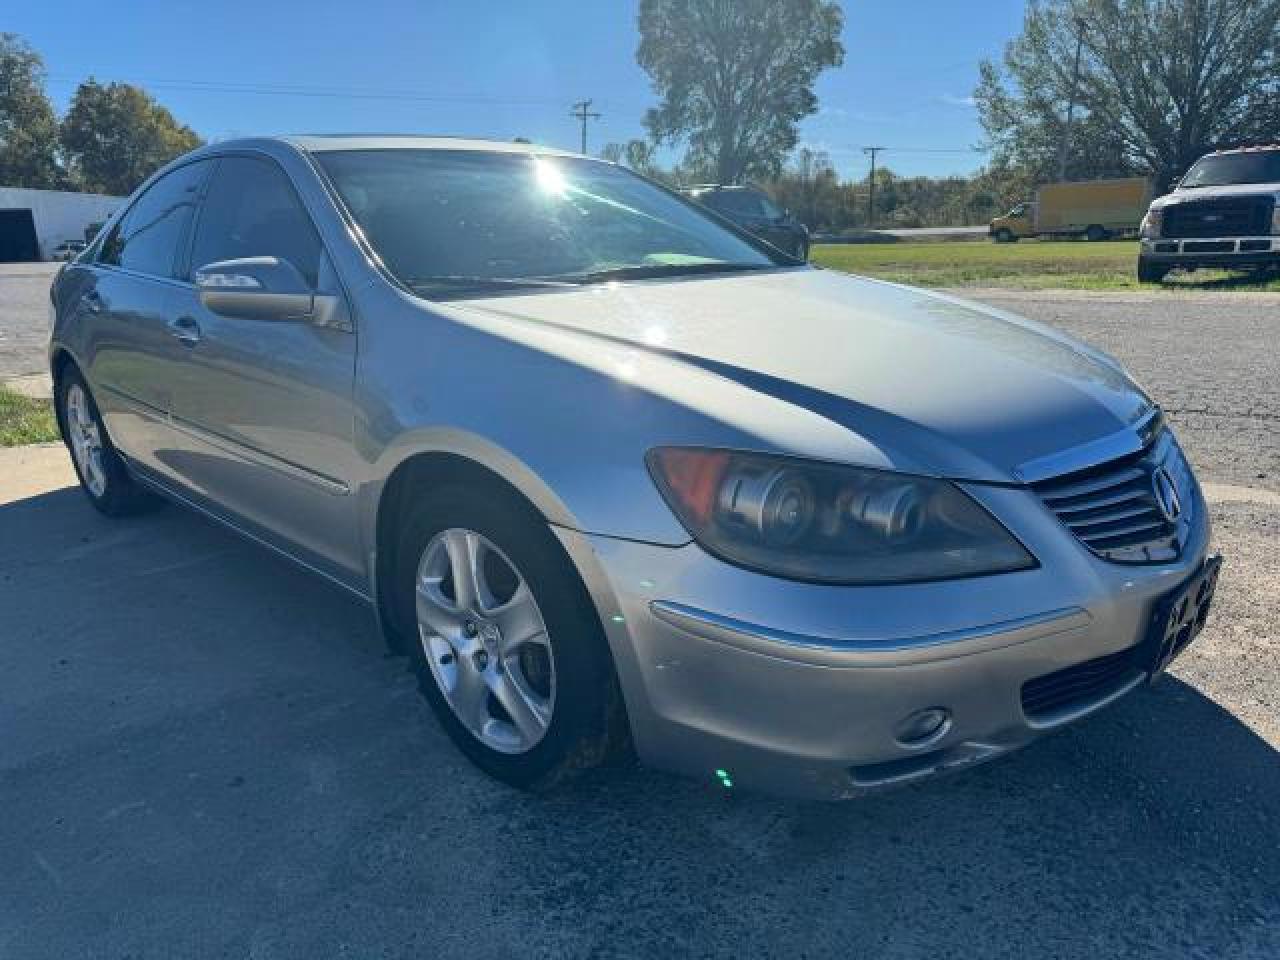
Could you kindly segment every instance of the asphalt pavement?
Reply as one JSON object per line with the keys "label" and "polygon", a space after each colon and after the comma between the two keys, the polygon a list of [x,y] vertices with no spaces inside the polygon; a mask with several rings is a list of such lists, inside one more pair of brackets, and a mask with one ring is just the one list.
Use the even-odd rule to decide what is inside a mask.
{"label": "asphalt pavement", "polygon": [[74,488],[64,451],[54,446],[0,452],[0,957],[254,957],[746,957],[1275,958],[1280,952],[1280,529],[1276,328],[1280,299],[1147,300],[980,292],[978,296],[1061,325],[1118,354],[1165,404],[1210,492],[1219,548],[1229,557],[1213,622],[1167,677],[1105,712],[997,763],[905,790],[837,805],[784,803],[632,767],[606,770],[550,796],[524,796],[484,778],[452,749],[359,601],[177,507],[119,522],[97,516]]}

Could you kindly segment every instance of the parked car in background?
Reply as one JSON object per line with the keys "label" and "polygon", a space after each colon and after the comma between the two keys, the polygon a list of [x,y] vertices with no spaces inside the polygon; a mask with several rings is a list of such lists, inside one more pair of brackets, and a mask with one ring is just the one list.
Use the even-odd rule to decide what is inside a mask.
{"label": "parked car in background", "polygon": [[80,241],[64,241],[56,246],[51,252],[50,256],[53,261],[70,261],[86,249],[87,243]]}
{"label": "parked car in background", "polygon": [[786,210],[780,207],[762,191],[750,186],[705,184],[685,188],[682,193],[783,251],[801,260],[808,260],[810,246],[810,236],[807,227]]}
{"label": "parked car in background", "polygon": [[1082,237],[1091,241],[1101,241],[1117,235],[1136,233],[1151,198],[1151,182],[1146,178],[1119,179],[1055,183],[1039,187],[1035,200],[1019,204],[1004,216],[995,218],[989,223],[989,235],[997,242],[1015,242],[1021,238],[1042,237]]}
{"label": "parked car in background", "polygon": [[1222,268],[1280,268],[1280,144],[1215,152],[1200,159],[1179,182],[1171,194],[1154,200],[1142,225],[1138,269],[1139,281],[1157,284],[1173,269]]}
{"label": "parked car in background", "polygon": [[996,758],[1112,703],[1161,673],[1204,627],[1218,575],[1206,505],[1188,462],[1159,408],[1114,360],[1052,329],[948,296],[809,267],[616,164],[519,144],[421,138],[328,136],[218,142],[162,168],[53,285],[50,357],[59,423],[88,501],[110,516],[141,509],[155,492],[196,509],[337,583],[375,609],[393,647],[410,658],[423,695],[458,748],[489,774],[521,787],[543,787],[618,752],[719,785],[832,798],[898,785]]}

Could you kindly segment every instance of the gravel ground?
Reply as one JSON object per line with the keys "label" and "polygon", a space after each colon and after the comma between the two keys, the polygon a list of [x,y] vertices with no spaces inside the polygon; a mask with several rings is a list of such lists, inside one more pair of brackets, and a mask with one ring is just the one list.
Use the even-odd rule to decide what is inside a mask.
{"label": "gravel ground", "polygon": [[1118,354],[1166,405],[1204,479],[1248,489],[1210,487],[1219,546],[1228,557],[1216,614],[1204,636],[1157,685],[1006,760],[925,785],[842,805],[787,804],[636,769],[607,770],[570,791],[530,798],[493,784],[458,757],[421,704],[399,661],[387,658],[364,607],[316,579],[177,508],[119,523],[96,516],[73,489],[62,451],[30,448],[0,456],[0,947],[0,957],[440,957],[869,956],[889,958],[1274,958],[1280,955],[1280,541],[1279,483],[1275,330],[1280,299],[1017,295],[981,292],[977,296],[1060,325]]}

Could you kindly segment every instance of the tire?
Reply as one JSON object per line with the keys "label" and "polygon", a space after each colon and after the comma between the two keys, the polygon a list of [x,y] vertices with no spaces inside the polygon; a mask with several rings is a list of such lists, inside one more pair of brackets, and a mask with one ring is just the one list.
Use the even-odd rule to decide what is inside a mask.
{"label": "tire", "polygon": [[[422,694],[456,747],[485,773],[515,788],[543,791],[609,759],[626,742],[626,723],[607,641],[594,605],[566,553],[541,516],[494,485],[459,486],[454,482],[418,497],[406,511],[396,552],[390,602]],[[457,604],[451,575],[437,579],[434,563],[452,563],[455,545],[473,535],[485,544],[478,565],[488,586],[475,591],[497,599],[476,618],[465,611],[447,612],[436,601]],[[505,565],[525,585],[545,628],[544,640],[517,645],[516,655],[499,653],[507,639],[495,628],[504,623],[502,610],[511,608],[511,580],[495,586]],[[498,697],[518,704],[529,727],[544,718],[545,726],[535,739],[500,704]],[[534,680],[526,658],[540,660],[540,684]],[[457,629],[436,619],[456,616],[464,626]]]}
{"label": "tire", "polygon": [[112,444],[99,410],[87,385],[78,370],[70,366],[58,380],[56,413],[60,428],[83,492],[95,509],[107,516],[125,516],[152,509],[161,503],[159,498],[139,485],[130,475],[122,458]]}
{"label": "tire", "polygon": [[1090,225],[1086,230],[1084,235],[1086,240],[1090,242],[1098,242],[1103,241],[1109,238],[1109,233],[1105,228],[1099,225]]}
{"label": "tire", "polygon": [[801,241],[797,248],[796,255],[801,261],[805,262],[809,261],[811,247],[809,241]]}
{"label": "tire", "polygon": [[1137,269],[1137,278],[1140,283],[1153,284],[1158,284],[1162,282],[1170,271],[1169,267],[1163,264],[1155,263],[1144,257],[1139,257]]}
{"label": "tire", "polygon": [[1008,228],[1001,228],[995,232],[995,242],[1000,243],[1016,243],[1018,239]]}

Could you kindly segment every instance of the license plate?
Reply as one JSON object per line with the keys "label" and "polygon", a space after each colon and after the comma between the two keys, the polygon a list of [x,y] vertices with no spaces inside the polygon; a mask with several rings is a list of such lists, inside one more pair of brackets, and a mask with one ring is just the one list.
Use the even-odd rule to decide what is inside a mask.
{"label": "license plate", "polygon": [[1160,601],[1153,612],[1148,643],[1149,680],[1155,681],[1169,665],[1198,635],[1205,626],[1216,590],[1222,559],[1218,554],[1209,557],[1198,573]]}

